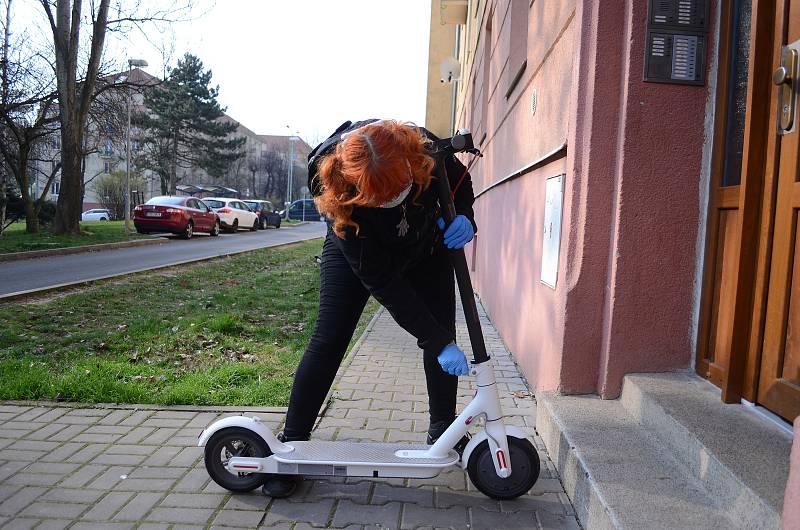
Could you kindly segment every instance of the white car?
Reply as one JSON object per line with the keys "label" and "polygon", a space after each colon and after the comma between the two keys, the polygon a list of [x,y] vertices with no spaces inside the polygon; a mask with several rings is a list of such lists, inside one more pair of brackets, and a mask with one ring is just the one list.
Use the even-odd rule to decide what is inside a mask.
{"label": "white car", "polygon": [[234,198],[214,197],[201,198],[204,203],[218,214],[220,221],[221,227],[227,231],[234,232],[241,228],[248,229],[254,231],[258,229],[259,225],[258,215],[251,210],[243,201]]}
{"label": "white car", "polygon": [[112,215],[108,209],[91,209],[82,213],[81,218],[82,221],[104,220],[106,221],[111,219]]}

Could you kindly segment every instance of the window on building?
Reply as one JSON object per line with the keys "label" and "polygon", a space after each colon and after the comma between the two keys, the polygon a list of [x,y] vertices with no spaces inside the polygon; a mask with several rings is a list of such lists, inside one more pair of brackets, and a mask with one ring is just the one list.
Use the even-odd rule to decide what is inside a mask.
{"label": "window on building", "polygon": [[113,166],[112,162],[108,161],[104,161],[104,173],[110,174],[113,170]]}
{"label": "window on building", "polygon": [[511,0],[508,17],[509,27],[508,31],[509,55],[506,77],[505,97],[508,99],[521,78],[527,65],[528,33],[528,27],[530,4],[530,0]]}
{"label": "window on building", "polygon": [[101,150],[101,154],[104,156],[110,156],[114,154],[113,142],[111,139],[107,139]]}
{"label": "window on building", "polygon": [[55,195],[59,195],[60,191],[60,181],[54,181],[52,185],[52,194]]}
{"label": "window on building", "polygon": [[50,141],[50,143],[51,149],[55,150],[59,150],[61,146],[60,138],[57,136],[53,136]]}

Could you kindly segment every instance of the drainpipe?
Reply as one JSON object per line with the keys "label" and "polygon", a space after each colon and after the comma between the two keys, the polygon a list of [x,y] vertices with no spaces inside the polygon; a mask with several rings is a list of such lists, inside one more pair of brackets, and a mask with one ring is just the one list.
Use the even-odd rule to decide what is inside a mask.
{"label": "drainpipe", "polygon": [[[454,135],[456,128],[457,98],[459,81],[455,79],[452,83],[451,94],[451,109],[450,132],[450,136]],[[456,59],[460,61],[460,42],[462,25],[457,24],[455,30],[455,43],[454,47]]]}

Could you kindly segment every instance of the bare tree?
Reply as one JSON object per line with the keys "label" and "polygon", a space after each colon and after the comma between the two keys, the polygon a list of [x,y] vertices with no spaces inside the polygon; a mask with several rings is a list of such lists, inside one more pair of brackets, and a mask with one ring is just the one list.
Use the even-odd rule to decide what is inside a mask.
{"label": "bare tree", "polygon": [[[96,179],[92,185],[95,192],[101,205],[112,213],[115,219],[119,219],[124,218],[125,213],[125,172],[118,171],[113,173],[101,176]],[[131,187],[139,189],[144,186],[144,181],[138,174],[131,176]]]}
{"label": "bare tree", "polygon": [[[87,13],[83,11],[84,0],[39,0],[46,15],[52,35],[52,43],[54,52],[60,120],[62,176],[55,227],[56,233],[76,233],[80,231],[79,223],[82,194],[82,154],[90,108],[97,95],[98,79],[102,78],[101,63],[107,32],[129,32],[135,30],[142,31],[149,23],[167,23],[179,19],[188,13],[191,8],[191,0],[156,5],[149,2],[116,0],[113,8],[110,0],[89,0]],[[90,33],[89,39],[82,39],[81,30],[85,25]],[[84,64],[78,60],[83,56],[88,57]]]}
{"label": "bare tree", "polygon": [[[60,164],[52,159],[53,150],[48,145],[57,132],[56,126],[58,118],[54,80],[47,61],[35,50],[27,45],[28,36],[24,31],[15,36],[12,30],[11,0],[6,0],[3,34],[2,58],[0,63],[0,154],[3,162],[4,176],[6,171],[13,176],[24,203],[27,232],[34,233],[39,231],[38,214],[60,169]],[[38,187],[31,187],[34,178],[38,183],[40,175],[45,180],[40,192],[33,196]]]}

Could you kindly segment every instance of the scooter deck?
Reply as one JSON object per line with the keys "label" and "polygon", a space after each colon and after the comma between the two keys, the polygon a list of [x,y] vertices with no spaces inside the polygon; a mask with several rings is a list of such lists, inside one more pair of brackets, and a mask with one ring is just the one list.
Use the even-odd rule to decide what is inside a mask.
{"label": "scooter deck", "polygon": [[444,467],[455,464],[460,460],[460,456],[454,450],[450,450],[447,456],[442,458],[423,458],[398,456],[397,451],[424,451],[431,448],[427,445],[392,443],[358,443],[323,441],[311,440],[286,442],[295,449],[287,453],[277,453],[272,457],[277,461],[283,463],[303,464],[307,463],[320,464],[360,464],[390,466],[419,466]]}

